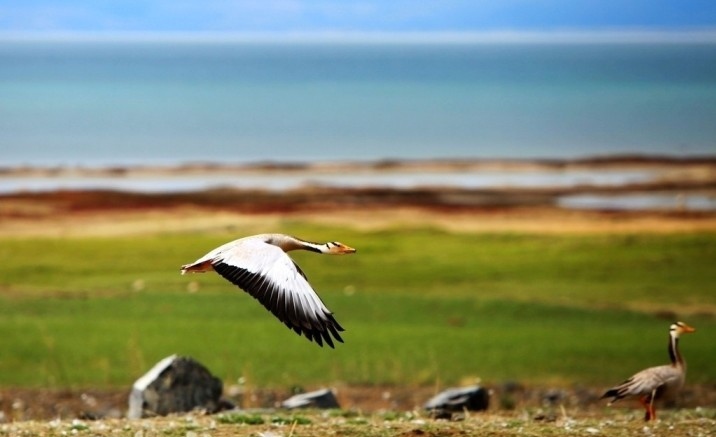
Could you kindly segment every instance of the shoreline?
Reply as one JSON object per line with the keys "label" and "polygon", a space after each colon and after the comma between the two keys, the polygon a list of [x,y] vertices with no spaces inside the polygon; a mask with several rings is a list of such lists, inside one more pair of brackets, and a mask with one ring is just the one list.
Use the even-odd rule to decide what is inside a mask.
{"label": "shoreline", "polygon": [[0,178],[11,177],[114,177],[169,176],[215,174],[242,174],[282,172],[299,173],[303,172],[312,173],[357,172],[379,173],[384,172],[442,172],[471,171],[534,171],[621,170],[625,168],[652,169],[692,169],[697,168],[716,169],[716,155],[705,155],[682,157],[633,154],[635,155],[618,155],[596,156],[572,159],[553,159],[545,158],[523,159],[475,159],[471,158],[459,159],[446,158],[426,159],[388,159],[361,161],[321,161],[317,162],[263,161],[244,163],[227,163],[213,162],[181,163],[170,165],[30,165],[0,166]]}
{"label": "shoreline", "polygon": [[[635,155],[587,158],[576,160],[419,160],[296,164],[286,163],[257,163],[244,165],[196,164],[176,167],[88,168],[58,168],[26,167],[14,169],[0,169],[0,186],[11,177],[62,179],[104,176],[120,181],[149,177],[172,179],[188,176],[202,182],[222,172],[237,180],[250,179],[251,175],[261,175],[256,186],[236,187],[221,185],[198,189],[166,189],[147,191],[112,188],[67,188],[0,192],[0,236],[116,235],[124,233],[148,233],[169,230],[181,232],[191,228],[212,229],[243,223],[248,226],[270,223],[277,226],[288,217],[334,226],[353,226],[365,229],[384,229],[397,226],[432,226],[454,232],[528,232],[551,233],[638,232],[716,232],[716,157],[686,158],[648,157]],[[650,178],[587,179],[580,173],[561,184],[549,184],[557,179],[526,178],[523,185],[501,183],[467,187],[436,183],[417,186],[364,185],[388,180],[381,174],[416,175],[420,181],[456,181],[448,176],[464,171],[472,177],[490,172],[561,174],[586,170],[596,172],[619,172],[625,169],[648,169]],[[338,178],[351,172],[365,175],[343,186],[316,182],[315,175],[328,174]],[[296,175],[309,182],[278,188],[267,185],[286,175]],[[429,171],[438,175],[431,179],[424,177]],[[328,178],[323,181],[346,181]]]}
{"label": "shoreline", "polygon": [[466,207],[537,206],[555,206],[570,209],[596,209],[600,210],[631,209],[637,210],[716,211],[716,157],[678,158],[633,155],[588,158],[573,160],[455,160],[449,159],[295,163],[268,162],[248,164],[197,163],[176,166],[86,167],[34,167],[0,168],[0,198],[62,192],[106,192],[125,195],[212,196],[234,192],[255,200],[272,197],[271,203],[298,197],[308,199],[320,192],[330,198],[339,197],[338,191],[362,203],[387,205],[391,200],[405,206],[405,197],[413,197],[408,205],[462,206]]}

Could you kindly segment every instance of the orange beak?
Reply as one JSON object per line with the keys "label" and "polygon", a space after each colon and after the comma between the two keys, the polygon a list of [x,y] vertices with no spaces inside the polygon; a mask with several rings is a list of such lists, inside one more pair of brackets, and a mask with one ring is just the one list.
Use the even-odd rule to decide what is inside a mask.
{"label": "orange beak", "polygon": [[686,326],[685,328],[684,326],[684,332],[687,333],[692,333],[696,331],[696,329],[690,326]]}
{"label": "orange beak", "polygon": [[340,252],[338,253],[344,254],[348,254],[355,253],[356,251],[356,249],[348,246],[342,245],[344,246],[340,248]]}
{"label": "orange beak", "polygon": [[680,327],[680,331],[683,333],[692,333],[696,331],[696,329],[682,322],[681,321]]}

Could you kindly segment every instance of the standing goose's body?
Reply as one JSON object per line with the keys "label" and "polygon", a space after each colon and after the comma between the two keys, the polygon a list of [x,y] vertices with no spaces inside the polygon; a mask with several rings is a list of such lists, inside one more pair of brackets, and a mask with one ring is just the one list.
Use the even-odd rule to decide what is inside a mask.
{"label": "standing goose's body", "polygon": [[291,250],[306,250],[326,254],[344,254],[355,253],[354,249],[337,242],[330,242],[322,244],[314,243],[283,234],[262,234],[238,239],[225,244],[211,251],[193,263],[181,266],[181,273],[215,271],[257,299],[280,320],[297,333],[302,334],[322,346],[324,341],[333,348],[332,337],[342,342],[339,332],[344,330],[338,323],[309,284],[305,275],[286,253]]}
{"label": "standing goose's body", "polygon": [[682,322],[677,322],[670,326],[668,348],[671,364],[653,367],[642,370],[620,384],[608,390],[601,398],[612,397],[610,404],[624,397],[637,397],[646,410],[645,421],[654,420],[656,416],[654,405],[654,401],[664,397],[672,396],[683,386],[686,370],[686,363],[679,351],[678,343],[680,334],[695,332],[695,329]]}

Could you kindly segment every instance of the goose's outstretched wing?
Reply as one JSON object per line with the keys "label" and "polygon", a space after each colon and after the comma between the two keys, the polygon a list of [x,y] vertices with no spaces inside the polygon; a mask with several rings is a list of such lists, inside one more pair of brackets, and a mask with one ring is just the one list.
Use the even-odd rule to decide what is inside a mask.
{"label": "goose's outstretched wing", "polygon": [[231,247],[225,247],[220,251],[215,251],[211,263],[216,272],[254,297],[280,320],[297,333],[303,335],[322,346],[324,340],[329,346],[334,347],[333,339],[344,342],[338,332],[344,330],[338,323],[308,282],[304,274],[287,254],[280,248],[257,239],[236,240]]}

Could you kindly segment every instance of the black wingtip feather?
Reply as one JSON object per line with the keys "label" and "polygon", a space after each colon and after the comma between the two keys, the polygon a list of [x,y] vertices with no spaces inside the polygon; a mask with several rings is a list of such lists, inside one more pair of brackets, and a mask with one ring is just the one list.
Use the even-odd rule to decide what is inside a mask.
{"label": "black wingtip feather", "polygon": [[216,272],[254,297],[276,317],[290,329],[322,347],[324,342],[331,348],[335,348],[333,340],[344,343],[339,333],[346,330],[336,321],[332,313],[326,312],[314,322],[313,326],[300,325],[299,314],[296,309],[297,305],[289,305],[289,299],[280,293],[272,293],[269,284],[259,276],[244,269],[221,262],[217,262],[213,265]]}
{"label": "black wingtip feather", "polygon": [[600,399],[608,398],[612,397],[616,399],[618,398],[618,394],[617,390],[613,389],[610,389],[603,394]]}
{"label": "black wingtip feather", "polygon": [[333,343],[330,334],[326,331],[322,331],[324,332],[320,332],[320,333],[327,344],[332,348],[334,348],[334,344]]}
{"label": "black wingtip feather", "polygon": [[327,318],[329,323],[327,325],[331,328],[335,329],[337,331],[345,331],[345,330],[336,320],[332,313],[325,313],[326,317]]}
{"label": "black wingtip feather", "polygon": [[342,343],[344,342],[342,338],[333,326],[329,326],[331,333],[336,340]]}

